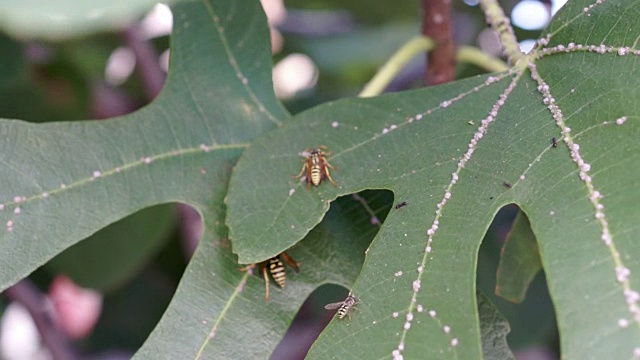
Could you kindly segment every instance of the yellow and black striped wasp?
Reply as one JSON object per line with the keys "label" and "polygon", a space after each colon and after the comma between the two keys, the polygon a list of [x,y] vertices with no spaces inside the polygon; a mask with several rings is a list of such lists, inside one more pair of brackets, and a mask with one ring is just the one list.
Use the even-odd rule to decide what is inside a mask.
{"label": "yellow and black striped wasp", "polygon": [[306,174],[305,179],[307,183],[308,190],[312,184],[314,186],[319,186],[323,180],[328,179],[335,187],[339,187],[332,178],[328,169],[337,169],[330,164],[329,164],[325,157],[331,154],[326,146],[322,145],[317,148],[307,148],[302,154],[309,154],[304,160],[303,166],[300,172],[295,178],[299,178]]}
{"label": "yellow and black striped wasp", "polygon": [[346,316],[350,317],[350,313],[354,307],[358,302],[355,296],[353,296],[350,292],[345,300],[338,302],[332,303],[325,305],[325,309],[330,310],[338,309],[337,314],[338,312],[338,319],[342,319]]}
{"label": "yellow and black striped wasp", "polygon": [[[265,282],[265,301],[268,301],[270,292],[270,282],[268,274],[270,274],[274,281],[283,289],[286,285],[286,272],[283,260],[298,273],[299,271],[299,264],[285,252],[283,252],[278,255],[260,263],[259,265],[259,270],[263,275]],[[240,269],[244,270],[256,264]]]}

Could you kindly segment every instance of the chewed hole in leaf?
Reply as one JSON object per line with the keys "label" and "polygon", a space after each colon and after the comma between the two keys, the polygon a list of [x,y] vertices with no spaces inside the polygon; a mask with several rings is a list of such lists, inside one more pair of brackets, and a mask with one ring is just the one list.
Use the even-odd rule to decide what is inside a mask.
{"label": "chewed hole in leaf", "polygon": [[273,359],[286,359],[303,358],[307,353],[313,343],[322,331],[334,317],[335,311],[328,311],[324,309],[323,305],[337,300],[335,299],[344,299],[347,295],[348,291],[343,287],[331,284],[327,284],[317,288],[304,302],[295,316],[287,332],[270,357]]}
{"label": "chewed hole in leaf", "polygon": [[[476,285],[479,293],[499,311],[509,324],[511,330],[507,338],[509,347],[516,353],[520,350],[527,349],[533,343],[554,343],[558,341],[558,332],[553,305],[549,293],[544,272],[534,265],[528,266],[521,264],[522,269],[517,268],[519,258],[512,258],[520,253],[510,250],[509,259],[503,259],[506,246],[515,246],[533,240],[525,236],[534,236],[530,229],[524,213],[514,203],[500,209],[493,220],[482,242],[478,255],[477,276]],[[510,275],[514,278],[502,279],[503,287],[502,292],[510,294],[509,298],[498,292],[500,277]],[[501,274],[500,271],[505,272],[509,270],[519,274]],[[514,241],[514,244],[508,245],[509,241]],[[502,261],[502,268],[498,267]]]}

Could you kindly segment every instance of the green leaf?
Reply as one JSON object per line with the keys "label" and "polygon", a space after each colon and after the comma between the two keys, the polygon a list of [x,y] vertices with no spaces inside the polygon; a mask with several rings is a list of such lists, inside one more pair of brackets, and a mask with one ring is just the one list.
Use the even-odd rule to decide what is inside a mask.
{"label": "green leaf", "polygon": [[512,302],[519,303],[523,301],[530,284],[534,277],[542,268],[539,252],[535,237],[531,229],[528,218],[523,212],[519,212],[517,216],[502,248],[499,264],[496,276],[496,286],[495,290],[496,294]]}
{"label": "green leaf", "polygon": [[107,291],[119,285],[147,262],[165,244],[170,232],[175,227],[175,207],[170,205],[162,205],[143,210],[108,226],[87,239],[69,248],[50,261],[46,266],[55,273],[62,273],[70,277],[81,286]]}
{"label": "green leaf", "polygon": [[[176,15],[189,19],[176,22],[172,46],[172,72],[162,93],[153,104],[133,114],[107,121],[40,124],[36,125],[10,120],[0,122],[0,132],[3,136],[2,150],[4,166],[7,170],[2,177],[0,215],[6,230],[0,235],[0,253],[3,264],[0,268],[0,283],[3,289],[26,275],[64,249],[111,223],[143,208],[156,204],[179,201],[191,204],[206,214],[217,204],[212,203],[214,190],[226,187],[228,173],[236,158],[256,135],[279,124],[287,115],[273,95],[269,70],[271,66],[268,34],[261,7],[248,1],[241,14],[251,26],[230,22],[232,17],[219,18],[218,12],[229,14],[228,5],[239,16],[239,9],[232,4],[211,5],[206,3],[193,3],[176,9]],[[254,28],[258,31],[245,46],[229,46],[230,41],[235,44]],[[195,34],[190,32],[190,26],[196,26],[203,32]],[[227,84],[213,89],[211,84]],[[250,74],[252,82],[242,81]]]}
{"label": "green leaf", "polygon": [[82,0],[65,1],[17,0],[5,0],[0,3],[0,22],[2,30],[18,38],[57,40],[72,37],[78,37],[93,32],[122,28],[136,21],[139,17],[152,8],[157,2],[152,0]]}
{"label": "green leaf", "polygon": [[[4,172],[0,182],[1,216],[4,229],[0,236],[0,285],[3,289],[21,279],[65,249],[111,223],[148,206],[170,202],[183,202],[193,206],[206,218],[201,248],[187,270],[186,280],[173,300],[168,314],[199,300],[208,305],[179,313],[179,323],[193,323],[204,327],[193,328],[201,337],[188,332],[190,342],[172,342],[167,339],[181,340],[185,330],[174,322],[170,333],[159,329],[161,335],[149,341],[149,348],[158,343],[170,345],[183,356],[195,353],[208,341],[209,329],[200,319],[224,318],[225,313],[213,312],[211,293],[201,291],[204,285],[188,281],[195,270],[199,278],[225,291],[216,294],[216,299],[224,304],[237,299],[234,294],[243,278],[228,250],[230,245],[224,236],[222,201],[231,169],[239,155],[255,136],[278,125],[288,116],[272,92],[270,48],[266,20],[258,1],[230,2],[193,2],[173,9],[176,20],[172,41],[171,71],[162,93],[152,104],[133,114],[110,120],[32,125],[21,121],[3,120],[0,124]],[[214,258],[201,257],[220,248],[227,260],[225,272],[234,282],[222,277],[211,278]],[[255,298],[261,298],[258,290],[254,290]]]}
{"label": "green leaf", "polygon": [[[140,351],[143,358],[192,357],[204,354],[233,354],[239,358],[263,356],[275,348],[301,303],[315,288],[329,282],[345,285],[352,283],[359,272],[366,247],[379,228],[369,223],[369,215],[360,204],[349,200],[342,208],[337,202],[335,218],[331,218],[302,244],[291,250],[291,255],[302,263],[303,275],[291,274],[286,292],[274,287],[269,303],[264,302],[264,283],[261,278],[240,271],[224,225],[225,209],[223,202],[231,169],[239,155],[255,136],[281,124],[288,116],[272,93],[270,50],[266,20],[258,1],[187,3],[174,9],[176,21],[173,35],[171,71],[163,93],[149,106],[134,114],[111,120],[33,125],[18,121],[0,121],[5,168],[13,170],[2,177],[2,220],[6,227],[0,238],[0,282],[4,288],[25,276],[60,252],[118,219],[151,205],[180,201],[194,206],[203,217],[204,227],[201,242],[163,319]],[[368,199],[378,218],[383,216],[389,199],[388,194]]]}
{"label": "green leaf", "polygon": [[[348,287],[359,300],[351,321],[334,319],[308,354],[310,358],[378,358],[382,357],[475,359],[483,355],[481,324],[475,292],[477,252],[482,237],[499,207],[516,202],[529,216],[557,313],[564,358],[628,358],[638,351],[637,274],[640,255],[633,236],[640,198],[634,181],[640,168],[637,119],[640,76],[633,47],[640,30],[636,20],[638,1],[570,2],[550,26],[551,39],[508,73],[477,77],[438,87],[368,99],[353,99],[327,104],[297,116],[293,122],[272,94],[269,31],[257,0],[192,2],[176,7],[171,69],[166,86],[157,101],[133,114],[112,120],[32,125],[16,120],[1,120],[3,175],[0,179],[0,285],[6,288],[73,244],[137,210],[157,204],[183,202],[196,208],[205,222],[201,242],[164,317],[140,351],[140,358],[266,357],[279,341],[298,307],[310,292],[327,281]],[[240,272],[231,245],[243,264],[262,261],[292,247],[290,254],[303,265],[301,274],[292,274],[285,290],[274,288],[269,303],[263,303],[263,278]],[[304,148],[327,144],[338,190],[326,182],[311,190],[291,177],[299,172]],[[392,210],[370,245],[366,245],[378,228],[369,224],[370,213],[358,202],[337,197],[367,189],[388,189],[408,206]],[[231,170],[241,153],[243,158],[235,169],[227,195]],[[558,149],[550,146],[551,137],[561,139]],[[370,206],[377,215],[385,206]]]}
{"label": "green leaf", "polygon": [[[239,270],[239,266],[230,251],[230,244],[225,238],[224,226],[212,227],[218,233],[216,242],[199,247],[185,274],[172,303],[163,319],[136,356],[141,359],[158,358],[220,358],[253,359],[266,358],[278,344],[300,306],[313,290],[327,282],[347,286],[354,281],[364,259],[364,251],[379,228],[369,222],[369,213],[358,203],[348,198],[342,198],[333,203],[324,221],[301,242],[286,252],[294,259],[300,262],[300,275],[287,268],[287,286],[282,290],[271,281],[271,293],[268,304],[264,299],[264,280],[257,268],[253,270],[256,277]],[[389,196],[384,193],[364,195],[377,217],[383,217],[388,210]]]}
{"label": "green leaf", "polygon": [[[321,220],[330,203],[339,196],[367,189],[388,189],[410,206],[391,213],[370,247],[361,273],[351,288],[360,303],[351,323],[333,321],[310,350],[309,358],[376,358],[393,355],[408,358],[478,358],[482,355],[475,289],[475,267],[479,243],[498,208],[513,202],[526,211],[539,244],[541,256],[558,319],[565,358],[632,357],[638,343],[638,282],[632,274],[640,271],[639,254],[632,234],[640,200],[634,180],[640,166],[637,115],[640,105],[640,75],[633,47],[640,31],[640,25],[635,21],[637,2],[608,1],[600,3],[573,0],[552,23],[550,40],[508,73],[472,78],[438,87],[368,99],[352,99],[329,103],[298,115],[295,120],[257,139],[241,157],[231,181],[227,202],[229,214],[227,220],[235,252],[243,263],[262,261],[296,244]],[[291,178],[300,170],[303,149],[325,144],[332,153],[326,160],[339,169],[330,172],[339,186],[338,190],[326,182],[307,191],[305,184]],[[551,137],[561,139],[558,149],[551,146]]]}
{"label": "green leaf", "polygon": [[515,359],[507,343],[507,336],[510,332],[510,328],[509,324],[506,320],[489,300],[479,294],[477,295],[478,307],[478,311],[481,329],[481,337],[484,360],[494,359],[498,360],[511,359]]}

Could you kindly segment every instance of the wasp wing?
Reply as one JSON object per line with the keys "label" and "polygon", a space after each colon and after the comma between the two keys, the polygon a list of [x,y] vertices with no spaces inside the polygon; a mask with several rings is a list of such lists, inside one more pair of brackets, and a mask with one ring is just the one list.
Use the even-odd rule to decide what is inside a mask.
{"label": "wasp wing", "polygon": [[285,252],[282,252],[280,255],[288,265],[294,269],[298,274],[299,272],[299,263],[298,263]]}
{"label": "wasp wing", "polygon": [[344,301],[340,301],[342,302],[338,302],[327,304],[324,308],[328,310],[334,310],[340,308],[344,303]]}

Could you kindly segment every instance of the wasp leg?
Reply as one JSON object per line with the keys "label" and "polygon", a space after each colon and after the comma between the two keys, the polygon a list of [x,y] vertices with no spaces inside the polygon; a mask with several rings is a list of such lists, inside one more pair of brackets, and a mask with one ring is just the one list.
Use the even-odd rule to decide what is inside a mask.
{"label": "wasp leg", "polygon": [[304,163],[302,168],[298,175],[292,177],[295,178],[299,178],[304,174],[308,167],[306,160],[305,159],[305,163]]}
{"label": "wasp leg", "polygon": [[268,302],[269,296],[269,279],[267,269],[265,265],[261,264],[260,267],[260,271],[262,271],[265,282],[265,302]]}
{"label": "wasp leg", "polygon": [[[329,171],[329,167],[334,168],[329,165],[324,167],[324,171],[326,176],[333,185],[337,188],[338,188],[338,186],[337,184],[332,178]],[[324,165],[328,165],[328,163],[327,163]]]}
{"label": "wasp leg", "polygon": [[251,270],[256,267],[254,266],[257,264],[250,264],[246,266],[241,268],[238,268],[239,271],[246,271]]}
{"label": "wasp leg", "polygon": [[[305,162],[299,174],[295,176],[292,177],[295,178],[300,178],[304,173],[305,175],[305,180],[307,183],[307,189],[310,189],[311,180],[310,182],[311,169],[308,164],[307,160],[304,160]],[[306,175],[305,173],[306,170]]]}
{"label": "wasp leg", "polygon": [[333,166],[329,163],[328,164],[328,160],[327,162],[325,158],[324,165],[327,167],[332,169],[337,170],[337,168]]}
{"label": "wasp leg", "polygon": [[282,252],[280,255],[285,262],[290,266],[298,273],[299,271],[299,267],[300,263],[297,262],[292,258],[285,252]]}

